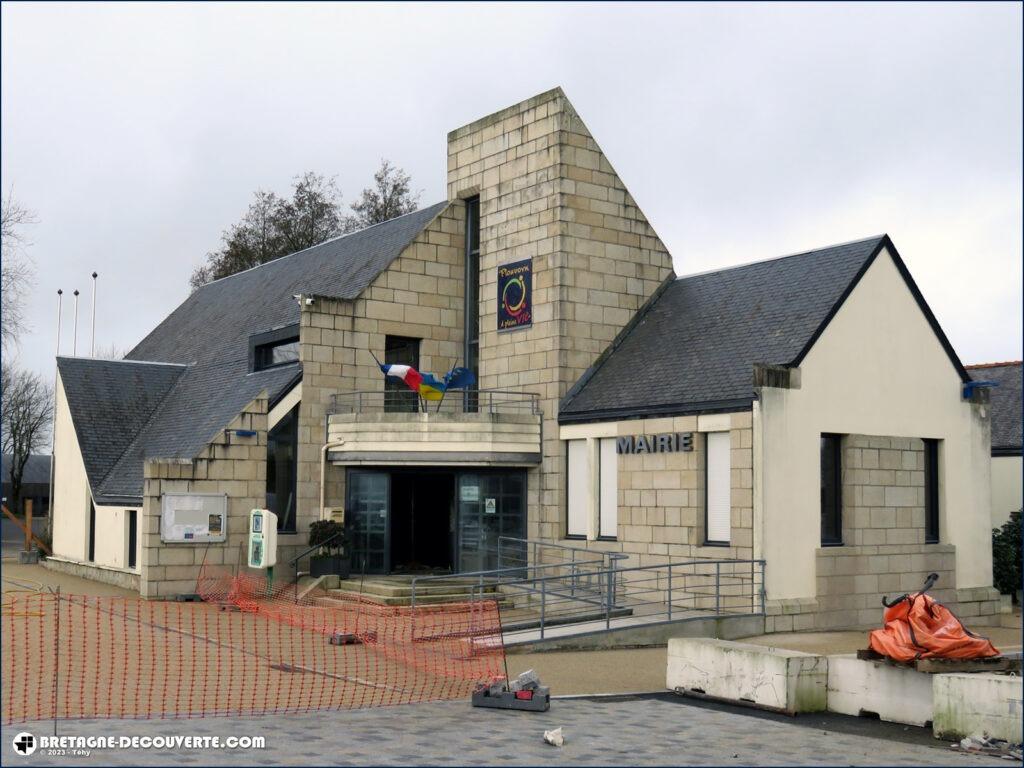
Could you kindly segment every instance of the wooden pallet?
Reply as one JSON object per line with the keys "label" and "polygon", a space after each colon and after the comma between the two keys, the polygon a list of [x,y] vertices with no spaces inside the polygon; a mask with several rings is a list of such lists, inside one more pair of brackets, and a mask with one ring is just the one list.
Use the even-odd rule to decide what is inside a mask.
{"label": "wooden pallet", "polygon": [[876,661],[882,661],[892,665],[914,669],[919,672],[932,674],[962,672],[970,673],[985,672],[1021,672],[1021,659],[1002,656],[968,660],[935,658],[921,659],[905,663],[896,661],[869,649],[857,651],[857,658],[861,660]]}

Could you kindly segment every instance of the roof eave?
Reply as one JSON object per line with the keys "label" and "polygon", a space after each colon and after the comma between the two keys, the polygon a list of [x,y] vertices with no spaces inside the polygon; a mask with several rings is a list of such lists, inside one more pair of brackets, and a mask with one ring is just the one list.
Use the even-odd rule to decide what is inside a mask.
{"label": "roof eave", "polygon": [[573,413],[559,413],[558,424],[569,424],[639,419],[653,417],[686,416],[750,410],[755,397],[749,397],[726,399],[693,403],[677,403],[646,406],[629,406],[618,408],[598,409]]}

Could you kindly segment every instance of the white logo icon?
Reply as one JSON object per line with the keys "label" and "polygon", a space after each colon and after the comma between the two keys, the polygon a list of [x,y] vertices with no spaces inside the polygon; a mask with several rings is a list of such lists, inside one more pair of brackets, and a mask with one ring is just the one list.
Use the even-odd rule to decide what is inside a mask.
{"label": "white logo icon", "polygon": [[25,732],[21,732],[14,737],[13,744],[13,748],[18,755],[27,756],[31,755],[37,750],[37,742],[35,738],[31,733]]}

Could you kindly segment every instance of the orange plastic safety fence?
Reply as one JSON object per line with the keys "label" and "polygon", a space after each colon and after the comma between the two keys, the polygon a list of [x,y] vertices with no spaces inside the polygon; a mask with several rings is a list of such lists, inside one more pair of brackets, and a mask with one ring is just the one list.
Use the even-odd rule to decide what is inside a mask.
{"label": "orange plastic safety fence", "polygon": [[504,655],[497,603],[489,601],[414,608],[381,606],[362,600],[335,599],[322,590],[296,600],[293,585],[270,586],[265,579],[204,568],[197,587],[205,602],[190,603],[43,593],[8,594],[3,607],[2,718],[5,723],[52,719],[198,717],[216,715],[254,715],[374,707],[433,700],[468,698],[476,684],[502,676]]}

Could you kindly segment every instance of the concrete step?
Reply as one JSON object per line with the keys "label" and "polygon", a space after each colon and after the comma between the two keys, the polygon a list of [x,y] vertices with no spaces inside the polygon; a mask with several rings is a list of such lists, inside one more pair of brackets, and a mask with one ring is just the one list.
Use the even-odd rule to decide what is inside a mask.
{"label": "concrete step", "polygon": [[[343,591],[362,594],[368,596],[391,597],[409,597],[412,593],[411,580],[385,579],[365,579],[351,578],[339,582],[335,588]],[[417,597],[442,594],[463,594],[467,596],[481,593],[477,583],[469,579],[446,579],[442,581],[422,583],[416,586]],[[485,594],[497,592],[496,585],[485,585],[482,590]]]}
{"label": "concrete step", "polygon": [[[412,600],[410,595],[381,595],[368,592],[357,592],[343,589],[329,590],[329,595],[350,599],[361,599],[381,605],[388,606],[411,606]],[[473,601],[475,596],[467,592],[447,592],[421,595],[417,594],[416,605],[435,605],[449,603],[461,603]],[[509,601],[499,599],[497,604],[504,609],[512,606]],[[495,599],[499,598],[496,594]]]}

